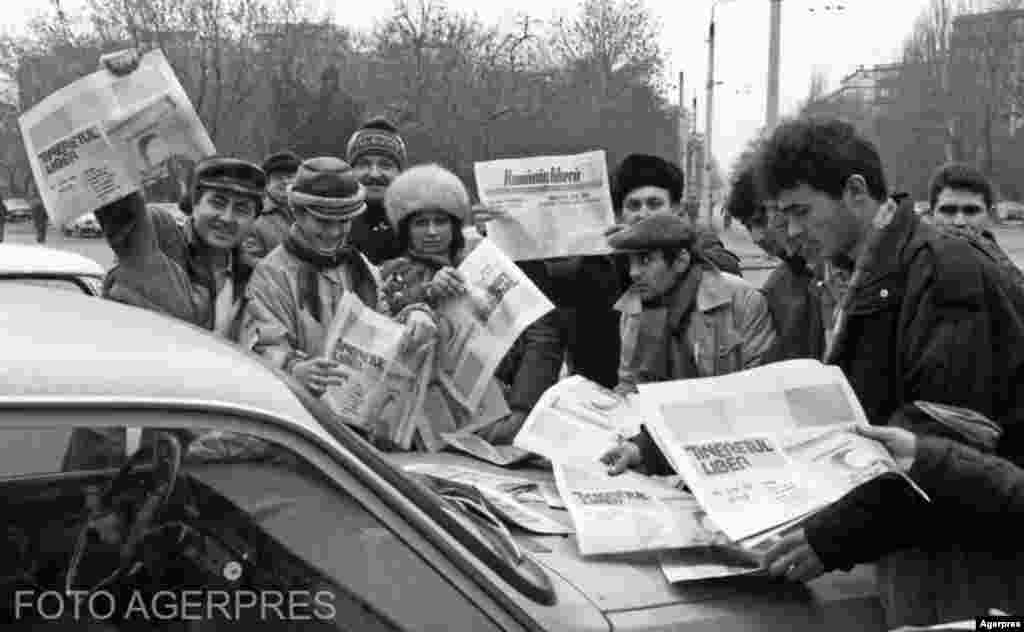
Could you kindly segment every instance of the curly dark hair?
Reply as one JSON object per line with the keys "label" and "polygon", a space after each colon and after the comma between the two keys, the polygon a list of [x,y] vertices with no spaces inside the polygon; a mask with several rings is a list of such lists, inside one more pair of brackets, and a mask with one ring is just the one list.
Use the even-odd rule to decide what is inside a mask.
{"label": "curly dark hair", "polygon": [[725,206],[725,211],[732,217],[742,222],[748,222],[762,206],[762,200],[757,184],[757,164],[749,164],[736,173],[732,179],[730,193]]}
{"label": "curly dark hair", "polygon": [[805,184],[834,198],[841,198],[849,178],[854,175],[861,175],[867,184],[869,194],[877,201],[886,200],[888,193],[881,159],[874,144],[859,134],[852,124],[835,118],[803,117],[781,123],[763,146],[757,180],[768,198],[776,198],[780,192]]}
{"label": "curly dark hair", "polygon": [[931,179],[929,187],[929,197],[930,207],[934,209],[938,196],[943,189],[947,188],[963,190],[982,195],[987,209],[992,207],[995,201],[994,189],[990,181],[979,170],[965,163],[951,162],[938,168]]}

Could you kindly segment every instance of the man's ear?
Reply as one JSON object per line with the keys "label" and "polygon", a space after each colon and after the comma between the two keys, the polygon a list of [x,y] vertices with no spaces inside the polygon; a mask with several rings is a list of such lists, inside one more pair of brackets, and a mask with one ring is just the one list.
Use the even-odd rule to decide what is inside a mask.
{"label": "man's ear", "polygon": [[689,268],[691,261],[691,255],[689,251],[685,249],[681,250],[673,263],[673,268],[676,273],[680,275],[684,273]]}
{"label": "man's ear", "polygon": [[872,200],[865,178],[859,174],[852,174],[846,181],[843,193],[843,200],[850,208],[858,208],[863,206]]}

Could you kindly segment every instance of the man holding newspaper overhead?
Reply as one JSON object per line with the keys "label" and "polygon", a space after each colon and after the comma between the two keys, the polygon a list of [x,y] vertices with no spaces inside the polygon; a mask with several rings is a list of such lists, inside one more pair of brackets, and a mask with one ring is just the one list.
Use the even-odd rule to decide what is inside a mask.
{"label": "man holding newspaper overhead", "polygon": [[[314,394],[322,395],[327,387],[343,380],[332,361],[324,357],[325,337],[342,294],[354,293],[367,308],[378,309],[381,305],[378,270],[360,252],[347,243],[352,220],[365,210],[365,190],[346,161],[332,157],[319,157],[303,161],[287,197],[296,219],[286,239],[257,266],[249,285],[242,343],[274,365],[292,374]],[[419,347],[437,332],[432,311],[425,303],[408,305],[397,317],[407,325],[407,342],[410,347]]]}
{"label": "man holding newspaper overhead", "polygon": [[[854,271],[840,309],[826,361],[842,367],[872,424],[903,427],[918,435],[940,435],[962,443],[973,442],[983,424],[966,417],[935,411],[935,403],[962,407],[995,420],[997,433],[976,445],[1020,463],[1024,403],[1022,396],[1024,330],[1019,315],[1024,304],[1020,291],[966,240],[945,238],[917,217],[910,205],[890,201],[878,150],[849,124],[831,119],[797,119],[778,126],[761,151],[761,180],[788,220],[791,235],[814,242],[831,261]],[[890,626],[931,624],[974,616],[992,606],[1014,611],[1024,610],[1024,591],[1015,590],[1024,558],[986,551],[983,542],[968,547],[933,540],[924,528],[914,543],[921,547],[885,558],[879,564],[880,594]],[[841,564],[844,536],[861,523],[866,508],[900,522],[904,496],[877,482],[867,484],[816,516],[769,553],[772,572],[804,581]]]}

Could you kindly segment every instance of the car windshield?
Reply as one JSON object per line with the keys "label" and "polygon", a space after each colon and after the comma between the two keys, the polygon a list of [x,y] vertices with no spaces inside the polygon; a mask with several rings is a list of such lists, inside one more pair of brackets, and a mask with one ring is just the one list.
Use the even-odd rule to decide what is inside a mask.
{"label": "car windshield", "polygon": [[554,589],[544,570],[532,558],[523,554],[487,499],[473,487],[402,471],[336,416],[327,405],[311,395],[288,375],[278,373],[318,422],[367,466],[393,486],[444,529],[447,534],[455,539],[506,581],[526,596],[540,603],[549,604],[554,602]]}

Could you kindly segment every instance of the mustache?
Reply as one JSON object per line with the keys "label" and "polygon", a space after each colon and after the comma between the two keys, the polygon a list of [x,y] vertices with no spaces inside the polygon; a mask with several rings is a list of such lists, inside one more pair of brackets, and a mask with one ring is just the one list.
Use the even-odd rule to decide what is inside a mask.
{"label": "mustache", "polygon": [[365,186],[380,186],[387,187],[390,183],[390,179],[386,177],[381,177],[365,176],[361,179],[361,183]]}

